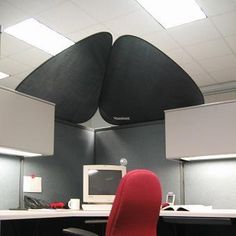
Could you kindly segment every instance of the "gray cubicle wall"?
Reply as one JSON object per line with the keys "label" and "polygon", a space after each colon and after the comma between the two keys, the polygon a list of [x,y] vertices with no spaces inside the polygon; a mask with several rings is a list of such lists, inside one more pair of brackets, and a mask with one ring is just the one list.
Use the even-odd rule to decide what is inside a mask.
{"label": "gray cubicle wall", "polygon": [[54,156],[37,158],[25,159],[25,170],[24,168],[25,175],[33,175],[42,177],[42,194],[30,194],[24,193],[27,195],[31,195],[51,202],[54,201],[60,201],[67,202],[71,198],[82,198],[82,188],[83,184],[82,167],[85,164],[90,164],[94,162],[94,131],[89,129],[71,125],[56,122],[55,131],[55,143]]}
{"label": "gray cubicle wall", "polygon": [[186,204],[198,204],[211,205],[215,208],[225,208],[236,209],[236,159],[227,159],[225,160],[199,161],[200,162],[189,162],[185,163],[184,167],[185,173],[185,194]]}
{"label": "gray cubicle wall", "polygon": [[18,157],[15,157],[0,155],[0,210],[5,209],[7,209],[18,206],[19,200],[19,181],[20,165],[20,161]]}
{"label": "gray cubicle wall", "polygon": [[[134,126],[113,127],[108,129],[101,129],[96,131],[95,142],[95,160],[97,164],[119,164],[120,158],[127,158],[128,162],[128,170],[139,168],[145,168],[155,171],[160,177],[163,188],[163,196],[169,191],[174,191],[177,195],[177,203],[179,202],[180,194],[180,167],[178,162],[174,161],[165,160],[165,138],[164,123],[159,123],[146,125]],[[215,208],[236,208],[236,159],[227,159],[225,160],[199,161],[189,162],[184,162],[185,202],[187,204],[196,204],[211,205]]]}
{"label": "gray cubicle wall", "polygon": [[125,157],[128,161],[128,170],[139,168],[144,168],[152,170],[159,175],[162,184],[163,192],[163,198],[167,192],[172,191],[176,194],[178,204],[180,201],[180,167],[178,162],[166,160],[165,155],[165,133],[164,122],[154,122],[150,123],[130,126],[114,127],[106,129],[100,129],[96,130],[95,141],[95,160],[97,164],[119,164],[119,160]]}
{"label": "gray cubicle wall", "polygon": [[[88,129],[61,123],[56,121],[55,130],[55,145],[54,156],[48,157],[38,157],[25,159],[24,168],[25,175],[33,175],[42,177],[42,193],[31,194],[27,193],[25,195],[32,195],[35,197],[49,201],[67,201],[71,198],[76,197],[82,198],[82,168],[83,164],[90,164],[94,162],[94,131]],[[18,157],[12,157],[0,156],[0,209],[16,208],[19,204],[19,184],[20,162]]]}

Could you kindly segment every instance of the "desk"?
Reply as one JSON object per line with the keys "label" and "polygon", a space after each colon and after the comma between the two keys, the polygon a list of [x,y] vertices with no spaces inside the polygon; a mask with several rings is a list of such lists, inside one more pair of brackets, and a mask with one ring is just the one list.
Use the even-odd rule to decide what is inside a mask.
{"label": "desk", "polygon": [[213,210],[193,212],[181,211],[161,211],[160,216],[160,222],[159,227],[161,231],[158,236],[164,235],[191,236],[216,236],[214,235],[221,236],[236,236],[236,210],[222,209],[213,209]]}
{"label": "desk", "polygon": [[10,220],[31,219],[35,219],[50,218],[79,217],[108,217],[109,213],[109,211],[83,211],[64,209],[38,209],[36,210],[33,209],[29,210],[0,210],[0,221],[5,220]]}
{"label": "desk", "polygon": [[[0,220],[8,220],[31,219],[48,218],[69,217],[109,217],[109,211],[90,211],[62,209],[41,209],[37,210],[31,209],[33,210],[0,210]],[[228,209],[211,209],[213,210],[203,211],[192,212],[184,211],[160,211],[160,217],[163,218],[175,217],[180,219],[189,217],[190,218],[213,218],[217,219],[224,218],[236,219],[236,209],[232,210]]]}
{"label": "desk", "polygon": [[[83,211],[63,209],[42,209],[36,210],[32,209],[27,211],[11,210],[0,210],[0,220],[12,220],[46,218],[69,217],[108,217],[110,212],[108,211]],[[186,211],[161,211],[159,215],[163,218],[175,217],[176,218],[186,217],[197,218],[216,218],[214,219],[225,218],[236,219],[236,209],[232,210],[228,209],[212,209],[214,210],[192,212]]]}
{"label": "desk", "polygon": [[89,220],[106,220],[109,214],[109,211],[82,211],[62,209],[58,210],[50,209],[40,209],[38,210],[0,210],[0,222],[1,220],[0,235],[3,236],[21,236],[46,235],[61,236],[61,232],[63,228],[72,227],[80,227],[86,229],[90,229],[95,232],[102,232],[101,235],[102,235],[105,229],[105,224],[91,224],[85,223]]}
{"label": "desk", "polygon": [[212,210],[202,211],[189,212],[187,211],[161,211],[160,214],[164,221],[174,223],[179,223],[200,224],[229,224],[233,223],[236,219],[236,209],[232,210],[228,209],[210,209]]}
{"label": "desk", "polygon": [[[172,225],[172,226],[177,224],[180,229],[183,225],[187,225],[191,226],[191,230],[197,230],[192,227],[193,224],[198,225],[212,225],[217,226],[221,226],[222,234],[220,234],[217,228],[217,235],[236,235],[236,225],[234,224],[236,221],[236,210],[230,210],[222,209],[220,210],[212,210],[199,212],[173,211],[160,211],[160,222],[164,224]],[[67,225],[69,225],[71,221],[78,221],[81,219],[89,219],[87,218],[96,219],[101,218],[106,219],[109,215],[109,211],[83,211],[60,209],[61,210],[45,209],[40,210],[30,210],[26,211],[8,210],[0,210],[0,220],[3,222],[11,222],[15,221],[19,223],[20,222],[26,222],[35,220],[40,219],[40,222],[54,221],[54,224],[61,224],[63,221],[59,219],[67,220]],[[165,234],[160,233],[159,236],[164,235],[202,235],[214,235],[207,232],[206,234],[202,233],[194,234],[192,231],[191,234],[186,233],[186,229],[184,234],[182,229],[181,233],[169,233]],[[234,225],[232,230],[232,234],[225,234],[225,230],[224,225]],[[205,228],[202,228],[204,233]],[[45,221],[41,220],[45,218]],[[230,228],[228,226],[227,230]]]}
{"label": "desk", "polygon": [[162,211],[160,212],[160,216],[165,217],[175,216],[176,217],[196,217],[203,217],[222,218],[236,218],[236,209],[209,209],[211,210],[197,211],[191,211],[193,212],[187,211]]}

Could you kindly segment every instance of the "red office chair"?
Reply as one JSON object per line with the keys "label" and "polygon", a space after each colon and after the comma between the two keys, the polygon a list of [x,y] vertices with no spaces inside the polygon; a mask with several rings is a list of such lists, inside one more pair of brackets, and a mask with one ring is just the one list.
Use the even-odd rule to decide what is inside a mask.
{"label": "red office chair", "polygon": [[[157,224],[159,219],[159,215],[161,202],[161,189],[160,182],[158,178],[153,172],[146,170],[134,170],[127,173],[122,179],[119,185],[110,215],[108,221],[106,228],[106,236],[157,236]],[[91,236],[96,236],[96,234],[86,231],[79,229],[73,228],[69,228],[63,230],[64,235]]]}

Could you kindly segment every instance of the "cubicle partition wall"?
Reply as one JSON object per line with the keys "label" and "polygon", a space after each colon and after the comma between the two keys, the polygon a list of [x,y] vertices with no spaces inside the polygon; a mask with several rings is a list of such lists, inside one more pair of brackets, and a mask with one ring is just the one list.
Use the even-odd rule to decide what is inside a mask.
{"label": "cubicle partition wall", "polygon": [[[42,177],[42,193],[24,193],[27,195],[46,200],[50,202],[55,201],[61,201],[66,202],[71,198],[82,198],[82,166],[85,164],[90,164],[94,162],[94,131],[89,129],[69,124],[58,122],[56,122],[55,129],[55,138],[54,155],[49,157],[42,157],[31,159],[25,159],[24,166],[24,175],[32,175]],[[20,163],[17,157],[6,157],[0,156],[0,209],[7,209],[17,207],[19,203],[19,177]]]}
{"label": "cubicle partition wall", "polygon": [[11,207],[17,207],[19,204],[19,186],[20,166],[20,160],[14,157],[8,156],[0,155],[0,205],[0,209],[8,209]]}
{"label": "cubicle partition wall", "polygon": [[165,131],[164,122],[159,122],[133,126],[129,126],[115,127],[107,129],[96,129],[95,138],[96,147],[95,152],[95,159],[96,163],[100,163],[119,164],[120,157],[128,159],[128,170],[139,168],[146,168],[154,171],[159,175],[162,183],[163,191],[163,198],[168,191],[172,191],[177,195],[176,203],[186,202],[184,204],[198,204],[211,205],[215,208],[223,208],[236,209],[236,171],[236,159],[221,160],[203,161],[185,162],[181,173],[181,162],[167,160],[165,157]]}
{"label": "cubicle partition wall", "polygon": [[[25,159],[24,175],[33,175],[42,177],[42,193],[28,194],[49,201],[67,201],[73,197],[78,197],[82,199],[82,166],[85,164],[119,164],[121,158],[126,158],[128,161],[127,169],[130,170],[138,168],[144,168],[149,169],[157,173],[161,180],[163,191],[163,201],[167,192],[172,191],[176,194],[176,203],[179,204],[185,199],[185,204],[200,204],[211,205],[215,208],[236,208],[236,186],[235,182],[236,178],[236,160],[232,159],[226,160],[222,160],[190,162],[185,162],[182,174],[185,176],[182,183],[181,166],[180,162],[167,160],[165,157],[165,132],[164,121],[135,125],[127,125],[120,127],[114,127],[94,130],[60,122],[56,122],[55,131],[55,149],[54,156],[45,158]],[[19,178],[20,162],[18,158],[4,156],[0,156],[0,209],[6,209],[17,207],[19,203]]]}
{"label": "cubicle partition wall", "polygon": [[165,158],[165,132],[164,121],[157,122],[152,122],[143,124],[109,128],[105,129],[97,129],[95,133],[95,162],[98,164],[119,164],[121,158],[126,158],[128,162],[127,169],[130,170],[138,168],[145,168],[153,171],[159,175],[162,184],[163,194],[163,201],[167,192],[174,192],[176,195],[176,203],[180,205],[180,192],[181,188],[180,183],[181,181],[180,176],[180,164],[176,161],[170,161]]}
{"label": "cubicle partition wall", "polygon": [[184,167],[185,177],[185,194],[186,204],[198,204],[211,205],[215,208],[219,209],[223,208],[228,209],[236,209],[236,170],[236,159],[227,159],[225,160],[203,161],[193,162],[189,162],[185,163]]}

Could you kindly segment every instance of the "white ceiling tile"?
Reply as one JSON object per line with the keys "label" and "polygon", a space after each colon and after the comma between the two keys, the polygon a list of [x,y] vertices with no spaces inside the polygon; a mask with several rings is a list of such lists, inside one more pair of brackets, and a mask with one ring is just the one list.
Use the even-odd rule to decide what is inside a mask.
{"label": "white ceiling tile", "polygon": [[137,36],[141,37],[146,34],[156,31],[160,30],[164,30],[160,25],[160,24],[155,21],[150,15],[143,10],[138,11],[113,20],[102,23],[119,35],[123,35],[128,34]]}
{"label": "white ceiling tile", "polygon": [[234,67],[236,67],[236,56],[232,54],[230,55],[224,56],[207,59],[202,60],[200,61],[199,62],[205,70],[209,72],[218,71]]}
{"label": "white ceiling tile", "polygon": [[91,0],[73,0],[74,3],[80,8],[84,10],[87,14],[95,19],[100,22],[101,22],[113,19],[130,13],[131,12],[138,10],[141,8],[138,3],[134,0],[101,0],[97,1]]}
{"label": "white ceiling tile", "polygon": [[37,19],[54,30],[61,33],[75,32],[81,29],[83,29],[97,23],[94,20],[81,10],[74,4],[69,1],[66,1],[66,2],[46,11],[38,16],[37,15]]}
{"label": "white ceiling tile", "polygon": [[5,79],[1,79],[0,82],[0,86],[6,87],[14,90],[22,80],[22,79],[15,76],[11,76]]}
{"label": "white ceiling tile", "polygon": [[[194,80],[200,86],[204,86],[212,84],[236,80],[235,74],[236,62],[236,0],[196,0],[197,2],[207,15],[207,19],[197,21],[166,30],[157,22],[134,0],[42,0],[38,1],[32,0],[0,0],[0,24],[5,28],[28,18],[33,17],[76,42],[95,33],[105,31],[112,33],[113,37],[113,42],[118,37],[125,34],[129,34],[138,36],[148,41],[165,53],[184,69]],[[1,51],[0,70],[11,75],[10,77],[0,81],[0,85],[15,88],[28,74],[42,63],[49,58],[49,55],[13,37],[3,33],[2,36]],[[233,53],[230,54],[229,47]]]}
{"label": "white ceiling tile", "polygon": [[204,74],[205,72],[203,68],[197,63],[194,61],[189,62],[191,63],[179,63],[179,64],[191,77],[198,74]]}
{"label": "white ceiling tile", "polygon": [[23,81],[26,77],[36,69],[36,67],[31,67],[31,68],[22,72],[15,75],[13,76],[17,78],[19,78],[17,79]]}
{"label": "white ceiling tile", "polygon": [[20,63],[16,61],[9,58],[5,58],[5,59],[0,60],[0,71],[1,71],[10,75],[14,75],[30,69],[30,67],[22,63]]}
{"label": "white ceiling tile", "polygon": [[41,12],[49,9],[50,8],[54,7],[65,0],[42,0],[38,1],[32,0],[7,0],[11,5],[16,7],[17,8],[22,10],[25,12],[32,14],[37,14]]}
{"label": "white ceiling tile", "polygon": [[220,35],[213,25],[208,19],[204,19],[180,26],[173,28],[167,31],[171,34],[171,35],[179,44],[183,46],[196,44],[198,43],[205,42],[209,40],[213,40],[221,37]]}
{"label": "white ceiling tile", "polygon": [[192,57],[181,48],[176,49],[172,50],[166,52],[167,55],[178,64],[187,64],[192,62],[193,61]]}
{"label": "white ceiling tile", "polygon": [[1,44],[1,57],[4,57],[12,55],[25,50],[31,47],[30,45],[12,36],[5,33],[2,33]]}
{"label": "white ceiling tile", "polygon": [[15,24],[28,18],[28,15],[24,12],[17,8],[9,4],[8,2],[4,1],[0,1],[0,24],[4,27],[2,28],[7,28],[7,27]]}
{"label": "white ceiling tile", "polygon": [[213,78],[218,82],[222,83],[223,82],[235,81],[236,79],[236,67],[231,67],[231,68],[215,71],[214,71],[210,73]]}
{"label": "white ceiling tile", "polygon": [[211,85],[216,83],[216,82],[209,74],[205,73],[200,73],[202,74],[196,74],[191,77],[199,87],[204,86],[206,86]]}
{"label": "white ceiling tile", "polygon": [[6,87],[14,90],[20,82],[21,81],[18,81],[16,77],[11,76],[5,79],[1,79],[0,82],[0,86]]}
{"label": "white ceiling tile", "polygon": [[178,44],[170,37],[166,31],[157,32],[154,32],[150,34],[144,35],[141,37],[152,44],[159,49],[163,51],[165,51],[173,49],[179,48]]}
{"label": "white ceiling tile", "polygon": [[193,58],[199,60],[213,57],[227,55],[227,54],[231,54],[232,52],[231,50],[225,42],[225,41],[221,39],[217,39],[217,40],[205,42],[203,43],[197,44],[190,46],[186,46],[185,49]]}
{"label": "white ceiling tile", "polygon": [[236,11],[235,11],[225,14],[214,17],[212,19],[213,22],[220,32],[225,36],[229,36],[235,34],[236,34]]}
{"label": "white ceiling tile", "polygon": [[234,36],[226,37],[225,39],[234,52],[236,53],[236,35],[232,35]]}
{"label": "white ceiling tile", "polygon": [[32,68],[29,70],[27,70],[15,75],[9,77],[5,79],[0,80],[0,86],[9,87],[7,88],[15,89],[29,74],[36,68]]}
{"label": "white ceiling tile", "polygon": [[207,16],[212,16],[225,13],[226,12],[232,11],[234,8],[236,11],[236,2],[235,2],[231,0],[196,0],[196,1],[201,8]]}
{"label": "white ceiling tile", "polygon": [[36,67],[40,65],[51,57],[52,56],[48,54],[39,49],[34,48],[30,48],[32,49],[25,50],[22,52],[15,54],[13,54],[15,55],[8,57],[14,60],[27,65],[31,67]]}
{"label": "white ceiling tile", "polygon": [[114,33],[109,29],[105,26],[101,24],[96,24],[98,25],[94,25],[83,30],[80,30],[76,32],[70,33],[67,34],[68,37],[75,42],[76,42],[87,37],[99,32],[108,32],[112,34],[113,37],[116,34]]}

